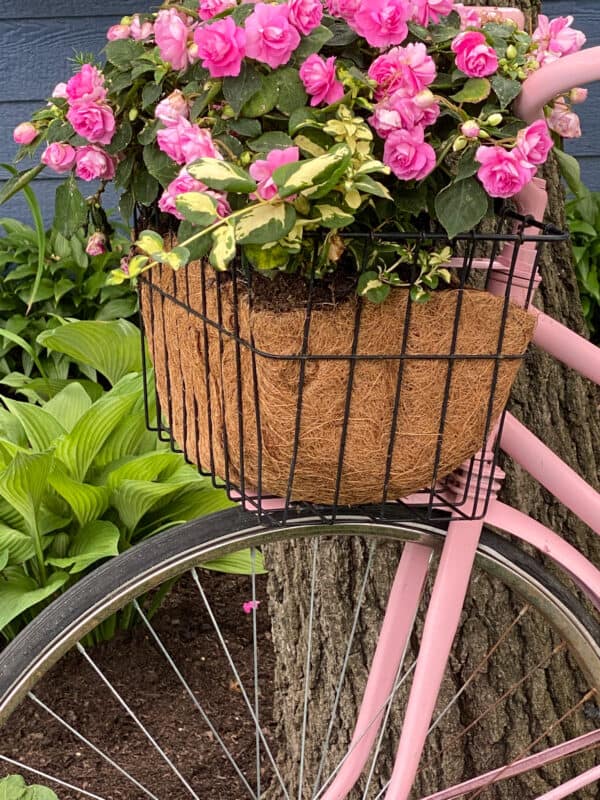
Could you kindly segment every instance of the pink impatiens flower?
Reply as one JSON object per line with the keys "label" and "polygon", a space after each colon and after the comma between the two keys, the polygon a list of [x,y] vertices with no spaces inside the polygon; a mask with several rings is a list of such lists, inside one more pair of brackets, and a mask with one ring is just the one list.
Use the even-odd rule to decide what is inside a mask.
{"label": "pink impatiens flower", "polygon": [[153,33],[153,23],[147,20],[143,22],[142,21],[139,14],[133,16],[130,26],[130,34],[132,39],[139,41],[143,41],[149,38]]}
{"label": "pink impatiens flower", "polygon": [[228,9],[236,6],[236,0],[200,0],[198,12],[200,19],[205,21],[211,19],[217,15]]}
{"label": "pink impatiens flower", "polygon": [[121,40],[130,38],[131,30],[129,25],[121,24],[117,24],[110,27],[107,32],[107,40],[112,41]]}
{"label": "pink impatiens flower", "polygon": [[381,137],[385,138],[396,129],[410,130],[418,126],[427,127],[435,123],[440,113],[440,108],[433,97],[433,101],[428,105],[423,107],[415,102],[415,98],[404,94],[403,90],[399,90],[376,106],[373,116],[368,120]]}
{"label": "pink impatiens flower", "polygon": [[108,105],[79,101],[71,106],[67,114],[67,119],[71,124],[76,133],[92,143],[105,144],[110,144],[114,135],[116,127],[116,122],[113,111]]}
{"label": "pink impatiens flower", "polygon": [[66,85],[66,95],[70,104],[81,102],[88,103],[99,103],[105,100],[107,93],[104,83],[104,77],[98,69],[90,64],[83,64],[80,71],[69,80]]}
{"label": "pink impatiens flower", "polygon": [[323,102],[329,105],[341,99],[345,93],[342,83],[336,79],[335,57],[331,56],[325,60],[315,53],[306,59],[299,70],[299,75],[307,92],[311,97],[311,105],[316,106]]}
{"label": "pink impatiens flower", "polygon": [[403,0],[361,0],[354,16],[353,26],[358,33],[365,38],[371,46],[384,48],[402,43],[408,35],[408,28],[407,23],[411,17],[412,5]]}
{"label": "pink impatiens flower", "polygon": [[187,100],[180,90],[175,90],[158,104],[155,109],[155,118],[159,119],[165,126],[169,127],[178,123],[180,119],[189,117],[189,105]]}
{"label": "pink impatiens flower", "polygon": [[294,26],[289,22],[289,7],[285,5],[269,5],[259,2],[255,4],[253,13],[248,17],[245,24],[246,36],[246,56],[266,64],[274,69],[287,63],[300,42],[300,35]]}
{"label": "pink impatiens flower", "polygon": [[476,152],[475,158],[481,165],[478,171],[477,175],[489,196],[501,198],[509,198],[514,196],[519,192],[531,181],[535,174],[536,168],[523,161],[518,150],[508,151],[499,146],[480,146]]}
{"label": "pink impatiens flower", "polygon": [[434,81],[437,73],[435,63],[428,53],[426,46],[422,43],[411,43],[404,47],[394,47],[373,61],[368,72],[369,77],[377,82],[378,86],[375,96],[380,97],[385,94],[390,94],[400,89],[411,95],[417,94]]}
{"label": "pink impatiens flower", "polygon": [[16,144],[23,145],[28,145],[38,136],[38,131],[32,123],[28,122],[23,122],[16,126],[13,132],[13,139]]}
{"label": "pink impatiens flower", "polygon": [[179,172],[177,177],[169,184],[159,201],[159,206],[160,210],[182,220],[184,219],[183,215],[177,210],[176,203],[178,197],[183,194],[190,192],[202,192],[214,198],[217,203],[217,214],[222,217],[228,216],[231,212],[226,193],[208,190],[204,184],[191,176],[185,167]]}
{"label": "pink impatiens flower", "polygon": [[545,120],[540,119],[525,129],[520,130],[517,136],[517,142],[516,149],[523,161],[533,166],[537,166],[545,163],[554,144],[548,130],[548,126]]}
{"label": "pink impatiens flower", "polygon": [[579,138],[582,133],[580,119],[577,113],[573,112],[565,102],[561,101],[556,101],[552,109],[548,122],[549,128],[557,133],[564,138]]}
{"label": "pink impatiens flower", "polygon": [[206,157],[222,159],[222,156],[216,148],[211,135],[209,131],[191,123],[186,118],[181,118],[176,124],[158,132],[157,137],[157,143],[160,149],[168,155],[175,162],[181,164],[187,164],[197,159]]}
{"label": "pink impatiens flower", "polygon": [[106,253],[106,236],[100,232],[94,232],[89,238],[85,250],[86,253],[91,256],[97,256]]}
{"label": "pink impatiens flower", "polygon": [[454,0],[415,0],[415,10],[413,14],[413,20],[419,24],[425,26],[432,22],[436,24],[439,23],[441,17],[449,15],[454,9]]}
{"label": "pink impatiens flower", "polygon": [[170,64],[174,70],[184,70],[193,60],[189,48],[191,33],[191,20],[186,16],[173,9],[159,11],[154,26],[154,36],[162,60]]}
{"label": "pink impatiens flower", "polygon": [[458,35],[452,43],[451,48],[456,55],[456,66],[470,78],[481,78],[495,73],[498,68],[498,58],[496,52],[488,43],[484,34],[476,31],[467,31]]}
{"label": "pink impatiens flower", "polygon": [[332,16],[342,18],[352,27],[354,27],[354,16],[360,4],[360,0],[326,0],[327,8],[329,12]]}
{"label": "pink impatiens flower", "polygon": [[194,40],[198,48],[198,55],[203,67],[207,69],[212,77],[238,76],[241,69],[241,64],[245,54],[246,33],[243,28],[238,27],[232,17],[228,16],[213,23],[199,28],[195,31]]}
{"label": "pink impatiens flower", "polygon": [[538,26],[533,35],[533,39],[538,45],[537,59],[542,64],[551,62],[563,56],[577,52],[582,48],[586,41],[585,33],[571,28],[573,16],[561,17],[551,20],[546,15],[540,14],[538,18]]}
{"label": "pink impatiens flower", "polygon": [[298,30],[302,35],[307,35],[320,24],[323,14],[323,6],[321,0],[290,0],[289,5],[289,20]]}
{"label": "pink impatiens flower", "polygon": [[76,152],[75,148],[69,144],[64,142],[56,142],[48,145],[41,157],[41,162],[57,173],[64,173],[70,171],[75,164]]}
{"label": "pink impatiens flower", "polygon": [[272,199],[278,192],[277,187],[272,178],[274,171],[279,167],[299,160],[299,147],[289,147],[282,149],[275,149],[269,152],[266,159],[260,159],[251,164],[249,170],[251,176],[258,184],[256,195],[261,199],[268,200]]}
{"label": "pink impatiens flower", "polygon": [[419,126],[410,130],[394,130],[385,141],[383,161],[399,179],[407,181],[412,180],[422,180],[433,171],[436,165],[436,153],[432,146],[424,141],[424,129]]}
{"label": "pink impatiens flower", "polygon": [[85,181],[89,181],[98,179],[107,180],[113,179],[115,175],[116,161],[110,155],[100,148],[91,145],[78,148],[76,152],[76,173],[78,177]]}

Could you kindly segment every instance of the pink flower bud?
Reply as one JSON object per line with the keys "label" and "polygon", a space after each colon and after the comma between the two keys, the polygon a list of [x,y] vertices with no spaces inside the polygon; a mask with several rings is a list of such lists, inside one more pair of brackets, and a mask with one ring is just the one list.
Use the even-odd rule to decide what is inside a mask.
{"label": "pink flower bud", "polygon": [[155,113],[155,117],[161,121],[165,126],[169,127],[177,124],[180,119],[189,117],[189,105],[183,93],[179,90],[175,90],[156,106]]}
{"label": "pink flower bud", "polygon": [[32,123],[28,122],[23,122],[16,127],[13,132],[13,138],[16,144],[23,145],[28,145],[38,136],[38,131]]}
{"label": "pink flower bud", "polygon": [[130,26],[122,24],[118,24],[110,27],[107,33],[107,40],[112,41],[121,40],[130,38],[131,32]]}
{"label": "pink flower bud", "polygon": [[579,138],[582,134],[579,116],[570,110],[568,106],[562,101],[557,101],[548,120],[548,127],[564,138]]}
{"label": "pink flower bud", "polygon": [[461,125],[461,132],[465,137],[469,139],[473,138],[474,139],[478,137],[481,129],[478,123],[474,120],[469,120]]}
{"label": "pink flower bud", "polygon": [[98,256],[104,254],[106,251],[106,238],[104,234],[100,232],[96,232],[89,237],[85,251],[89,256]]}
{"label": "pink flower bud", "polygon": [[143,41],[148,38],[153,34],[153,24],[149,21],[141,21],[139,14],[133,16],[130,27],[130,32],[131,36],[134,40]]}
{"label": "pink flower bud", "polygon": [[578,87],[572,89],[569,95],[570,102],[576,105],[576,104],[580,104],[586,101],[588,97],[588,91],[586,88]]}
{"label": "pink flower bud", "polygon": [[424,89],[417,94],[413,99],[414,104],[419,108],[424,110],[430,108],[436,101],[435,96],[431,90],[427,89]]}
{"label": "pink flower bud", "polygon": [[64,82],[60,82],[54,88],[51,96],[54,98],[66,99],[68,98],[67,89],[67,84]]}

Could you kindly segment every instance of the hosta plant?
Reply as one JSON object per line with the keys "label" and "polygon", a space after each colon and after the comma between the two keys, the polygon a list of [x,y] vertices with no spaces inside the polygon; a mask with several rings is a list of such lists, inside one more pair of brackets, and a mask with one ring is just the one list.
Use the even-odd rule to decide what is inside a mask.
{"label": "hosta plant", "polygon": [[81,209],[82,201],[73,176],[116,183],[121,195],[121,209],[128,220],[137,208],[138,226],[178,235],[178,247],[165,247],[162,237],[150,231],[137,240],[138,253],[114,274],[115,283],[160,262],[177,269],[193,258],[205,255],[216,270],[225,270],[237,253],[261,273],[302,272],[309,263],[319,277],[338,271],[364,273],[357,290],[373,300],[383,300],[391,286],[405,283],[403,264],[416,258],[423,268],[413,291],[418,300],[448,275],[439,256],[432,261],[402,247],[374,248],[365,260],[352,241],[351,231],[415,231],[436,222],[451,236],[474,229],[497,200],[510,199],[532,180],[553,146],[549,125],[563,134],[577,135],[576,116],[571,108],[585,93],[559,98],[543,119],[528,127],[513,114],[512,105],[528,75],[547,62],[580,49],[586,37],[571,27],[572,17],[550,21],[544,15],[533,33],[491,11],[467,9],[451,0],[295,0],[250,3],[233,0],[186,0],[164,3],[157,12],[129,16],[109,30],[105,67],[81,61],[77,74],[54,88],[49,104],[14,132],[25,156],[43,144],[42,164],[15,178],[3,195],[16,191],[44,166],[66,175],[62,198],[66,207]]}
{"label": "hosta plant", "polygon": [[18,775],[10,775],[0,780],[0,800],[58,800],[57,795],[49,788],[39,785],[27,785],[22,776]]}
{"label": "hosta plant", "polygon": [[[100,370],[114,385],[94,401],[80,383],[74,380],[42,405],[3,398],[4,409],[0,414],[0,631],[9,640],[45,604],[104,559],[117,555],[148,536],[228,505],[225,494],[212,488],[211,484],[146,428],[141,375],[130,370],[139,358],[139,331],[128,322],[75,322],[44,335],[44,346],[64,352]],[[210,565],[216,570],[242,572],[250,570],[250,555],[241,553]],[[118,619],[105,624],[100,635],[110,635]],[[100,343],[104,349],[94,355]]]}

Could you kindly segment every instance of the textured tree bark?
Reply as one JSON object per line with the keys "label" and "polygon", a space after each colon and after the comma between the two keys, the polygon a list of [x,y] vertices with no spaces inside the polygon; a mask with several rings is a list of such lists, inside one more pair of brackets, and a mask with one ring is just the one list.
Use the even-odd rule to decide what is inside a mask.
{"label": "textured tree bark", "polygon": [[[489,768],[490,756],[510,761],[563,714],[567,691],[583,694],[587,687],[575,685],[575,673],[562,653],[552,659],[550,671],[542,670],[515,694],[508,706],[501,705],[464,739],[454,739],[457,730],[498,698],[501,681],[513,673],[523,675],[553,647],[545,632],[526,617],[505,656],[498,656],[492,668],[476,680],[476,688],[465,693],[437,731],[434,746],[425,754],[418,780],[419,796]],[[518,378],[511,400],[511,411],[590,483],[598,484],[600,426],[597,391],[592,385],[540,352],[532,349]],[[304,756],[307,774],[314,776],[320,757],[327,726],[324,710],[331,697],[352,621],[352,614],[367,556],[366,548],[356,543],[339,543],[320,551],[311,679],[309,683],[308,736]],[[283,767],[293,786],[299,763],[308,612],[296,589],[308,587],[312,554],[310,546],[285,546],[269,553],[270,587],[273,615],[273,636],[278,656],[276,675],[276,714],[287,760]],[[341,719],[339,736],[332,744],[332,758],[343,754],[358,707],[398,554],[390,544],[378,557],[361,611],[358,630],[348,664],[349,679],[340,703]],[[462,683],[523,603],[506,591],[499,593],[488,580],[479,580],[465,607],[452,661],[454,675],[443,685],[442,698]],[[501,498],[562,534],[595,561],[600,562],[600,540],[516,465],[505,463],[506,479]],[[535,304],[579,333],[585,330],[568,242],[547,250],[542,261],[543,285]],[[557,166],[553,160],[545,170],[551,200],[547,217],[559,226],[564,225],[564,198]],[[560,765],[521,782],[523,799],[535,796],[569,773]],[[531,21],[540,10],[540,0],[470,2],[474,5],[511,5],[520,7]],[[384,741],[379,771],[385,776],[393,759],[393,735]],[[481,797],[514,800],[515,783],[508,787],[499,786]],[[564,726],[564,734],[572,737],[583,729],[572,717]],[[593,755],[583,756],[579,766],[586,768],[594,763]],[[594,789],[577,794],[581,800],[597,797]],[[375,776],[373,798],[379,790],[383,777]],[[399,729],[399,721],[392,712],[390,730]],[[312,797],[305,787],[302,797]]]}

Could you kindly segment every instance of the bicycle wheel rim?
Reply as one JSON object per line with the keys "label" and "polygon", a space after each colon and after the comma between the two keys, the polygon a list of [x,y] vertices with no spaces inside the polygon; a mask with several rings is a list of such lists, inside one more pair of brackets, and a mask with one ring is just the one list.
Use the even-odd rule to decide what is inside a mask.
{"label": "bicycle wheel rim", "polygon": [[[234,510],[205,519],[201,525],[193,524],[159,537],[121,559],[118,571],[113,564],[107,564],[72,590],[67,601],[59,601],[36,620],[28,631],[0,656],[0,724],[11,708],[15,708],[46,670],[101,620],[165,580],[217,556],[249,546],[258,547],[274,541],[305,539],[314,541],[332,534],[332,526],[320,524],[318,519],[302,518],[295,526],[266,528],[256,525],[253,517]],[[552,620],[552,626],[562,638],[568,637],[570,650],[580,663],[589,682],[598,680],[600,657],[597,643],[589,629],[593,627],[573,601],[566,605],[564,597],[557,597],[556,585],[539,570],[534,574],[523,565],[516,565],[509,552],[500,552],[497,540],[481,542],[477,560],[486,573],[499,577],[507,586],[518,587],[521,595]],[[368,541],[381,540],[427,544],[437,551],[444,540],[444,531],[411,523],[403,528],[371,522],[359,517],[348,516],[339,520],[334,532],[345,537],[360,535]]]}

